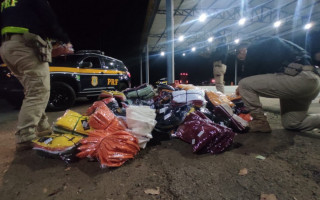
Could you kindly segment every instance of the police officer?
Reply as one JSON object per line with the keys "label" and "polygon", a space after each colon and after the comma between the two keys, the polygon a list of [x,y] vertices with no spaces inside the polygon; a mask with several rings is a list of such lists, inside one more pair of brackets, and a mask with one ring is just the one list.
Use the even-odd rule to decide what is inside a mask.
{"label": "police officer", "polygon": [[49,134],[51,130],[45,111],[46,106],[48,102],[50,93],[50,77],[48,61],[51,61],[51,45],[48,39],[56,39],[71,46],[68,36],[62,30],[58,24],[53,12],[46,0],[4,0],[1,4],[1,29],[2,43],[0,53],[3,61],[14,74],[20,82],[24,88],[25,97],[19,115],[16,135],[17,150],[23,150],[31,147],[31,141],[38,136]]}
{"label": "police officer", "polygon": [[245,104],[249,109],[253,119],[249,124],[250,132],[272,132],[262,108],[259,97],[280,98],[281,115],[282,125],[289,130],[305,132],[307,134],[320,136],[320,134],[313,131],[320,129],[320,115],[307,115],[308,109],[313,99],[319,94],[320,88],[320,79],[315,67],[310,65],[311,59],[307,52],[297,45],[289,41],[276,37],[264,38],[253,43],[249,46],[240,46],[238,49],[238,59],[245,60],[244,77],[239,83],[238,90]]}
{"label": "police officer", "polygon": [[214,52],[212,56],[213,64],[213,71],[216,87],[217,91],[224,93],[224,74],[226,73],[227,67],[225,64],[226,62],[227,57],[228,47],[226,44],[222,43],[220,43],[217,47],[215,52]]}

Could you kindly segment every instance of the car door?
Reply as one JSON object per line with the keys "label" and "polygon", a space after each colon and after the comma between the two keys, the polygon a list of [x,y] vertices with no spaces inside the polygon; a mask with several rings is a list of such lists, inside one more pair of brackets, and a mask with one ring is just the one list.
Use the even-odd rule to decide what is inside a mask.
{"label": "car door", "polygon": [[118,71],[117,68],[116,63],[117,65],[116,60],[114,60],[110,58],[106,57],[102,57],[103,63],[103,67],[106,71],[107,72],[105,76],[104,77],[104,82],[105,86],[109,89],[114,89],[119,83],[119,76],[120,76]]}
{"label": "car door", "polygon": [[[102,64],[100,59],[99,56],[86,56],[80,63],[80,79],[82,91],[88,93],[95,93],[107,88],[104,86],[104,79],[105,71],[102,67]],[[85,65],[82,64],[86,63],[85,64]]]}

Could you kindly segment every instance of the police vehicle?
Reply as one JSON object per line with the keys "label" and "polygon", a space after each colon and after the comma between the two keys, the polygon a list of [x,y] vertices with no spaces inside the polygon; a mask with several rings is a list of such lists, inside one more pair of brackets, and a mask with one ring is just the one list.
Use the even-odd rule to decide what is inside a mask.
{"label": "police vehicle", "polygon": [[[82,50],[70,55],[55,57],[50,65],[51,90],[49,102],[47,108],[51,110],[65,110],[73,105],[77,97],[86,97],[90,100],[95,100],[101,92],[101,90],[123,90],[131,86],[130,78],[131,76],[127,68],[122,61],[116,59],[111,57],[105,56],[103,52],[95,50]],[[0,93],[11,103],[17,105],[21,105],[23,97],[23,88],[19,82],[3,63],[0,68]]]}

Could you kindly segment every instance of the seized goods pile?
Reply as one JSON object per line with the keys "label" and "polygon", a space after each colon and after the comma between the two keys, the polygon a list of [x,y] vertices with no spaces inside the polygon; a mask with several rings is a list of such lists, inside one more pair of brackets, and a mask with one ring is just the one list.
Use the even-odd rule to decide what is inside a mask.
{"label": "seized goods pile", "polygon": [[99,161],[101,167],[119,167],[137,154],[140,149],[144,149],[149,141],[155,143],[177,137],[186,142],[191,144],[194,153],[208,153],[215,154],[223,152],[231,145],[236,134],[246,132],[248,128],[248,122],[252,119],[244,107],[240,97],[235,95],[227,96],[222,93],[204,90],[189,84],[181,84],[174,87],[167,85],[159,85],[156,90],[150,85],[144,84],[136,88],[132,88],[122,91],[102,91],[99,101],[94,102],[92,106],[88,108],[84,116],[69,109],[54,123],[52,129],[54,133],[34,140],[34,148],[39,154],[62,159],[68,163],[76,158],[86,158]]}

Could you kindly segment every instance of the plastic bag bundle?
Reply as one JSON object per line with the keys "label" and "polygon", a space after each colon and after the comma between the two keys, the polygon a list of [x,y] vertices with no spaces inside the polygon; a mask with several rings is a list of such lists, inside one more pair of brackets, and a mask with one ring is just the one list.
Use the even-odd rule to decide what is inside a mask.
{"label": "plastic bag bundle", "polygon": [[117,91],[108,91],[102,90],[100,96],[98,96],[102,99],[107,98],[114,98],[120,101],[121,103],[121,101],[125,101],[126,99],[126,97],[123,92]]}
{"label": "plastic bag bundle", "polygon": [[129,133],[125,131],[121,131],[111,132],[104,130],[95,130],[90,133],[89,137],[85,138],[81,141],[81,146],[77,149],[80,151],[77,155],[77,157],[82,158],[88,157],[89,158],[97,158],[100,163],[102,168],[107,167],[118,167],[125,163],[129,159],[134,157],[140,149],[138,145],[138,140],[134,136]]}
{"label": "plastic bag bundle", "polygon": [[144,84],[136,88],[133,88],[127,89],[123,91],[126,96],[128,99],[133,98],[137,98],[145,100],[148,99],[152,98],[155,94],[152,86],[147,84]]}
{"label": "plastic bag bundle", "polygon": [[67,110],[62,117],[58,118],[56,122],[54,123],[53,127],[53,131],[57,133],[68,133],[87,136],[92,129],[89,124],[88,121],[89,121],[89,117],[87,116],[83,116],[80,114],[71,110]]}
{"label": "plastic bag bundle", "polygon": [[131,133],[138,138],[139,145],[141,148],[145,148],[148,141],[152,138],[152,134],[151,133],[156,123],[155,119],[156,115],[155,110],[147,106],[130,106],[127,108],[126,115],[126,121],[129,129],[131,129]]}
{"label": "plastic bag bundle", "polygon": [[181,90],[172,92],[173,100],[174,103],[182,104],[191,103],[196,106],[199,107],[201,107],[206,104],[206,101],[204,97],[204,91],[200,89],[199,90],[195,90],[191,89],[189,90]]}
{"label": "plastic bag bundle", "polygon": [[147,99],[145,100],[137,98],[130,98],[132,99],[127,99],[127,104],[130,105],[135,105],[148,106],[152,106],[154,103],[153,99]]}
{"label": "plastic bag bundle", "polygon": [[186,118],[183,124],[179,126],[176,132],[177,136],[184,141],[192,144],[193,152],[196,153],[208,153],[215,154],[219,153],[223,151],[232,144],[235,134],[230,128],[224,127],[214,123],[209,119],[202,113],[198,111],[190,113]]}
{"label": "plastic bag bundle", "polygon": [[205,97],[208,102],[210,102],[207,104],[211,107],[218,106],[222,104],[227,104],[231,107],[235,106],[233,102],[229,100],[227,96],[220,92],[206,91],[205,92]]}
{"label": "plastic bag bundle", "polygon": [[79,136],[71,134],[50,134],[52,135],[42,137],[37,139],[33,140],[33,149],[37,151],[38,154],[48,157],[57,158],[63,158],[64,156],[65,155],[70,154],[70,156],[74,156],[74,152],[78,151],[76,149],[79,145],[80,140],[83,139],[83,136]]}
{"label": "plastic bag bundle", "polygon": [[184,120],[188,113],[193,111],[195,109],[190,105],[185,104],[185,105],[174,106],[170,105],[170,106],[159,109],[156,117],[157,125],[156,123],[155,129],[156,129],[163,132],[169,132],[173,129],[177,128]]}
{"label": "plastic bag bundle", "polygon": [[180,84],[176,86],[178,87],[177,88],[184,90],[199,90],[201,89],[191,84]]}
{"label": "plastic bag bundle", "polygon": [[225,126],[231,127],[233,131],[240,133],[247,132],[249,124],[247,124],[249,123],[237,115],[233,113],[233,111],[231,107],[227,104],[222,104],[220,105],[215,107],[213,111],[216,117],[214,120],[217,123],[219,123]]}
{"label": "plastic bag bundle", "polygon": [[89,122],[89,124],[92,128],[100,130],[102,129],[106,129],[111,132],[113,132],[121,130],[125,130],[126,127],[125,126],[113,113],[102,101],[102,103],[98,102],[95,102],[92,107],[93,107],[92,109],[91,107],[87,110],[93,110],[93,108],[95,108],[94,112],[90,115]]}

